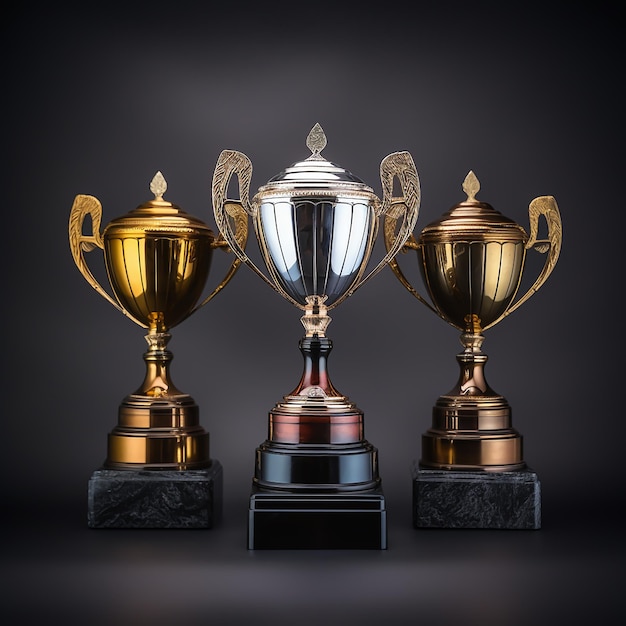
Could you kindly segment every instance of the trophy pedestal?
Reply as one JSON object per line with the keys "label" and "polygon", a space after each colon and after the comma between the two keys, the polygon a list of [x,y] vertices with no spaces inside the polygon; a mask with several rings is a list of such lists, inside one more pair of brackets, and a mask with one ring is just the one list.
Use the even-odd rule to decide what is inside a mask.
{"label": "trophy pedestal", "polygon": [[198,528],[209,529],[217,525],[221,518],[222,504],[223,470],[220,462],[214,459],[210,467],[196,470],[136,470],[98,469],[91,476],[88,487],[88,527],[93,528],[170,528],[191,529]]}
{"label": "trophy pedestal", "polygon": [[520,529],[532,530],[541,528],[541,505],[540,482],[536,473],[528,468],[522,470],[497,472],[440,470],[422,468],[416,463],[413,468],[413,524],[416,528],[501,529]]}
{"label": "trophy pedestal", "polygon": [[290,493],[268,492],[254,489],[250,498],[248,525],[248,549],[387,549],[387,537],[385,498],[379,488],[370,492],[326,493]]}

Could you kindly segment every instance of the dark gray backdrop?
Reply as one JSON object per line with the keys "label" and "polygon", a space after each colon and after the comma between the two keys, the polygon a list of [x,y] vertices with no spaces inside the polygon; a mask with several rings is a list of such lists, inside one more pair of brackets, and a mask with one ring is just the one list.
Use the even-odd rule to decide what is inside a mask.
{"label": "dark gray backdrop", "polygon": [[[84,529],[87,479],[105,457],[107,432],[115,425],[117,404],[143,380],[144,333],[93,291],[74,266],[68,246],[68,215],[76,193],[93,194],[102,201],[104,224],[151,198],[149,183],[159,169],[169,184],[166,198],[215,227],[209,190],[215,161],[225,147],[245,152],[254,163],[253,190],[294,161],[307,157],[306,135],[318,121],[329,139],[323,156],[351,170],[380,193],[379,163],[390,151],[410,150],[418,169],[423,191],[418,230],[464,197],[460,185],[471,168],[482,182],[479,197],[527,228],[529,202],[538,195],[555,195],[563,217],[563,249],[556,270],[536,296],[486,335],[488,382],[512,403],[515,425],[525,437],[525,457],[543,480],[544,535],[582,513],[600,528],[614,520],[624,431],[619,400],[621,335],[619,324],[623,234],[621,34],[617,26],[617,2],[600,2],[587,9],[564,3],[417,3],[368,7],[364,4],[264,4],[203,7],[180,2],[116,7],[20,6],[2,26],[4,73],[3,262],[5,347],[2,474],[8,507],[21,522]],[[266,437],[267,411],[297,384],[301,372],[299,312],[244,266],[220,296],[172,332],[173,379],[200,404],[202,423],[212,436],[212,455],[225,466],[225,516],[243,529],[255,447]],[[390,519],[399,534],[410,525],[410,464],[419,456],[420,434],[429,426],[431,404],[457,380],[458,333],[417,302],[387,268],[332,313],[330,373],[334,384],[366,412],[366,437],[378,447]],[[381,602],[412,615],[411,601],[390,592]],[[211,284],[226,270],[227,257],[217,252]],[[421,289],[415,268],[403,257],[404,266]],[[87,257],[95,269],[103,263],[96,251]],[[395,573],[401,588],[411,573]]]}

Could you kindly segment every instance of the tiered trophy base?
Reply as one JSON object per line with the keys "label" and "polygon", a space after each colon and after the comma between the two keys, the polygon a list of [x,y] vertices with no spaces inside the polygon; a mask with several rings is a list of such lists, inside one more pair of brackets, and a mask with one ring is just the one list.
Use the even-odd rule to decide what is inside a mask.
{"label": "tiered trophy base", "polygon": [[505,529],[533,530],[541,528],[541,505],[540,482],[536,473],[529,468],[513,471],[464,471],[425,469],[415,463],[413,467],[413,524],[416,528]]}
{"label": "tiered trophy base", "polygon": [[112,528],[139,529],[158,528],[177,529],[209,529],[217,525],[221,519],[222,507],[223,472],[221,463],[214,459],[208,468],[192,470],[160,470],[152,469],[136,470],[98,469],[91,476],[88,487],[88,527],[101,529]]}
{"label": "tiered trophy base", "polygon": [[256,449],[254,474],[248,514],[248,549],[387,549],[386,508],[379,475],[377,449],[364,438],[364,413],[331,385],[326,369],[326,361],[333,342],[317,333],[325,328],[331,319],[311,305],[302,319],[308,335],[299,342],[305,363],[304,371],[298,387],[269,412],[268,439]]}
{"label": "tiered trophy base", "polygon": [[250,498],[248,525],[248,549],[387,549],[387,533],[385,500],[381,490],[374,490],[370,492],[322,493],[289,493],[271,492],[254,489]]}

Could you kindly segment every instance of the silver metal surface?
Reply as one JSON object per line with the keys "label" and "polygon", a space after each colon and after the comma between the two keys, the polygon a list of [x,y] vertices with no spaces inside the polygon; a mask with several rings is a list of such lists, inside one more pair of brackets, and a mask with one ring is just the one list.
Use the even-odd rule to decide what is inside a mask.
{"label": "silver metal surface", "polygon": [[326,296],[327,307],[348,290],[358,276],[363,264],[366,251],[370,248],[373,235],[376,231],[375,216],[371,206],[358,199],[342,198],[334,201],[306,199],[278,202],[268,201],[261,204],[259,211],[261,245],[267,252],[266,261],[272,264],[272,273],[286,292],[302,305],[306,305],[306,297],[313,295]]}
{"label": "silver metal surface", "polygon": [[[310,156],[287,167],[259,188],[251,200],[249,195],[253,164],[243,153],[229,150],[222,151],[215,169],[212,188],[214,213],[219,229],[236,255],[283,297],[304,311],[312,305],[311,297],[318,304],[323,303],[327,310],[335,307],[376,274],[395,256],[411,234],[417,219],[420,201],[419,179],[411,156],[407,151],[392,153],[383,159],[380,168],[383,196],[380,200],[370,187],[349,171],[321,156],[320,152],[326,145],[326,137],[320,125],[316,124],[307,137],[307,146],[311,151]],[[268,274],[255,265],[235,241],[227,217],[230,206],[240,205],[252,219],[261,252]],[[398,226],[386,255],[368,272],[368,266],[377,236],[380,217],[392,214]],[[239,179],[239,200],[231,200],[225,195],[232,175]],[[402,190],[401,198],[393,198],[393,185],[397,178]]]}

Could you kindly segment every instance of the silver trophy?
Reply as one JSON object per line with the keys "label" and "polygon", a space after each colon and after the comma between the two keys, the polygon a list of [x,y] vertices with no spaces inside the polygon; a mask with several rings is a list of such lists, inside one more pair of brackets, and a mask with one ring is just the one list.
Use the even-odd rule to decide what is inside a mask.
{"label": "silver trophy", "polygon": [[[408,239],[416,223],[420,199],[419,178],[410,153],[394,152],[383,159],[380,167],[383,198],[381,202],[372,189],[347,170],[321,156],[327,139],[319,124],[314,125],[306,141],[312,155],[278,173],[249,200],[252,164],[245,154],[227,149],[220,154],[214,173],[212,192],[216,224],[236,256],[288,301],[305,313],[301,319],[306,332],[299,345],[304,358],[304,370],[298,385],[269,412],[268,439],[257,448],[249,517],[249,548],[365,547],[386,548],[385,510],[376,448],[364,438],[364,413],[331,383],[327,370],[327,359],[333,344],[326,336],[330,311],[386,266]],[[241,206],[252,220],[267,274],[250,259],[239,244],[232,229],[230,216],[240,214]],[[398,225],[396,237],[384,257],[368,271],[381,217],[392,213]],[[240,199],[227,199],[227,190],[233,174],[238,178]],[[394,179],[398,179],[403,196],[393,198]]]}

